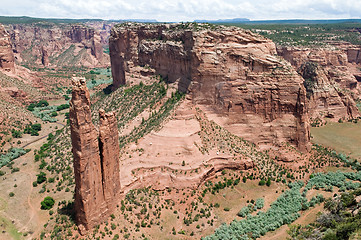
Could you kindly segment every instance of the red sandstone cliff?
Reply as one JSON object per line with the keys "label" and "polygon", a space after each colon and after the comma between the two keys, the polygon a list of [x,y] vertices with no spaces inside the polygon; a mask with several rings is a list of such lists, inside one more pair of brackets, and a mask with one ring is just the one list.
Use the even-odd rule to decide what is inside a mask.
{"label": "red sandstone cliff", "polygon": [[118,135],[117,120],[114,112],[108,113],[101,109],[99,112],[99,144],[102,167],[103,186],[104,192],[104,197],[109,209],[115,209],[117,201],[113,201],[119,197],[120,188],[119,171],[119,144]]}
{"label": "red sandstone cliff", "polygon": [[60,66],[83,66],[88,67],[107,66],[109,61],[107,55],[103,51],[101,40],[99,33],[92,28],[86,26],[80,25],[41,23],[35,24],[18,24],[8,25],[7,28],[11,36],[11,40],[15,55],[18,62],[24,64],[51,66],[55,67]]}
{"label": "red sandstone cliff", "polygon": [[357,80],[357,74],[355,74],[355,65],[350,63],[356,63],[355,57],[349,58],[349,49],[344,47],[336,48],[332,47],[324,48],[309,48],[287,47],[280,47],[277,49],[279,54],[291,63],[305,79],[305,84],[310,102],[309,104],[310,114],[312,118],[322,118],[326,117],[330,120],[338,121],[341,118],[346,119],[358,117],[359,113],[354,99],[359,97],[361,90]]}
{"label": "red sandstone cliff", "polygon": [[74,172],[76,185],[75,190],[75,201],[74,205],[76,212],[76,218],[80,231],[83,232],[91,228],[105,220],[113,211],[116,205],[120,191],[119,166],[119,148],[117,127],[115,117],[113,113],[104,113],[104,111],[100,111],[100,138],[98,132],[93,124],[91,119],[90,98],[85,79],[81,78],[73,78],[73,86],[72,99],[70,103],[70,119],[72,146],[72,150],[74,158]]}
{"label": "red sandstone cliff", "polygon": [[14,72],[15,68],[14,63],[14,55],[12,49],[10,40],[10,36],[6,30],[5,30],[4,26],[0,24],[0,69],[2,69],[9,72]]}
{"label": "red sandstone cliff", "polygon": [[234,27],[210,26],[206,24],[187,23],[187,24],[160,25],[126,24],[119,25],[113,28],[109,42],[114,88],[126,82],[124,71],[131,71],[134,66],[142,66],[147,65],[170,82],[176,82],[180,91],[189,91],[194,104],[209,106],[222,116],[227,116],[227,120],[221,124],[234,133],[258,144],[265,145],[278,145],[286,141],[293,143],[301,150],[306,150],[309,145],[309,127],[306,103],[306,91],[303,85],[303,80],[292,67],[289,63],[276,56],[276,47],[272,41],[246,30]]}

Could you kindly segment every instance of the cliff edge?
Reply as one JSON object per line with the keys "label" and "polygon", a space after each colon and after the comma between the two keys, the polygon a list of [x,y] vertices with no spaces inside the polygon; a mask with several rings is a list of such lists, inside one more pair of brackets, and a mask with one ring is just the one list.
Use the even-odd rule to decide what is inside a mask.
{"label": "cliff edge", "polygon": [[309,147],[309,120],[306,102],[306,90],[303,84],[304,80],[288,62],[277,56],[275,44],[270,40],[241,28],[192,23],[151,25],[147,24],[126,23],[115,26],[112,30],[109,43],[114,89],[126,83],[125,72],[131,72],[133,68],[140,66],[152,69],[170,83],[174,83],[180,91],[187,92],[193,103],[202,107],[218,123],[233,133],[261,146],[279,146],[288,141],[302,151],[306,151]]}

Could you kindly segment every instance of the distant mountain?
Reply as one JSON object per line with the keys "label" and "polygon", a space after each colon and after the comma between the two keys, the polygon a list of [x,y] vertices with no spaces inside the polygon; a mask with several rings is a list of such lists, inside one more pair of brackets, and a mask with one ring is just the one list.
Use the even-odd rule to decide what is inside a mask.
{"label": "distant mountain", "polygon": [[210,20],[194,20],[194,22],[203,23],[238,23],[249,22],[250,20],[251,19],[243,18],[235,18],[233,19],[226,19]]}
{"label": "distant mountain", "polygon": [[24,16],[0,16],[0,23],[5,24],[28,24],[44,22],[57,23],[57,24],[62,23],[75,23],[96,22],[102,21],[113,22],[133,22],[152,23],[157,23],[157,20],[153,19],[126,19],[114,20],[92,19],[73,19],[51,18],[36,18]]}
{"label": "distant mountain", "polygon": [[326,24],[345,23],[361,23],[361,19],[334,19],[316,20],[296,19],[288,19],[284,20],[255,20],[242,22],[245,24]]}
{"label": "distant mountain", "polygon": [[155,19],[125,19],[120,21],[133,22],[148,23],[155,23],[159,22]]}
{"label": "distant mountain", "polygon": [[297,19],[275,20],[252,20],[245,18],[235,18],[233,19],[229,19],[207,20],[194,20],[194,22],[203,23],[227,24],[322,24],[341,23],[361,23],[361,19],[335,19],[315,20]]}
{"label": "distant mountain", "polygon": [[0,16],[0,23],[5,24],[29,24],[42,22],[61,23],[82,23],[92,21],[105,21],[101,19],[68,19],[48,18],[36,18],[24,16],[16,16],[12,17],[4,16]]}

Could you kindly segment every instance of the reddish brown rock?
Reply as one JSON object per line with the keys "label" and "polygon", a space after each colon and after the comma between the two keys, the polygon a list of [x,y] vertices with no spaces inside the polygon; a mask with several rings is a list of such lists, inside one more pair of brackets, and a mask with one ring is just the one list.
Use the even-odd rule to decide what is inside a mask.
{"label": "reddish brown rock", "polygon": [[118,199],[120,191],[119,164],[119,144],[117,122],[114,112],[108,113],[101,109],[99,112],[99,144],[102,167],[103,187],[105,200],[109,209],[115,209],[117,202],[115,199]]}
{"label": "reddish brown rock", "polygon": [[320,48],[279,47],[277,50],[279,54],[294,65],[305,80],[309,100],[310,117],[314,119],[322,119],[326,117],[330,120],[337,121],[340,119],[346,119],[358,117],[359,113],[357,109],[356,104],[350,92],[354,92],[357,97],[360,92],[360,87],[354,73],[352,65],[349,64],[355,60],[349,58],[347,50],[341,48],[335,49],[334,47]]}
{"label": "reddish brown rock", "polygon": [[72,150],[74,158],[75,190],[75,201],[74,205],[76,212],[76,220],[81,232],[85,231],[104,221],[113,211],[117,201],[117,196],[120,191],[119,174],[119,162],[118,158],[119,154],[118,134],[114,114],[101,112],[100,140],[98,140],[99,134],[92,122],[91,118],[90,101],[89,91],[86,86],[86,82],[84,78],[73,78],[73,86],[72,99],[70,103],[70,119],[72,146]]}
{"label": "reddish brown rock", "polygon": [[11,87],[1,88],[0,86],[0,91],[6,92],[8,94],[12,97],[17,99],[22,100],[26,99],[27,95],[24,91],[19,89],[16,87]]}
{"label": "reddish brown rock", "polygon": [[14,72],[15,70],[14,55],[12,50],[12,46],[10,40],[10,36],[6,30],[5,30],[4,26],[0,24],[0,69],[2,69],[8,72]]}
{"label": "reddish brown rock", "polygon": [[352,48],[347,48],[347,54],[348,60],[349,62],[358,64],[361,63],[361,48],[359,47],[350,47]]}
{"label": "reddish brown rock", "polygon": [[11,36],[11,40],[17,61],[25,64],[50,66],[84,66],[88,67],[109,66],[109,60],[103,50],[99,33],[92,28],[83,25],[61,24],[56,24],[48,23],[44,25],[40,24],[14,24],[6,26]]}
{"label": "reddish brown rock", "polygon": [[125,83],[124,71],[130,71],[135,66],[142,66],[147,65],[170,82],[177,84],[179,91],[189,91],[194,104],[200,104],[211,108],[221,116],[227,116],[221,124],[233,133],[243,137],[247,140],[263,145],[279,145],[287,140],[302,150],[306,150],[309,145],[309,130],[308,115],[306,105],[306,92],[303,84],[303,80],[291,66],[290,64],[276,56],[276,47],[272,41],[246,30],[234,27],[210,26],[206,24],[187,23],[187,24],[158,25],[124,24],[113,28],[109,42],[114,87]]}

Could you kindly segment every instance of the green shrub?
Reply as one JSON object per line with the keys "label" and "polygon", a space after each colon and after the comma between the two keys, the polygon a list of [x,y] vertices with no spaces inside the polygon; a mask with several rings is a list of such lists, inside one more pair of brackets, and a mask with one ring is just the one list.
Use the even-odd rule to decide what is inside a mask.
{"label": "green shrub", "polygon": [[12,129],[12,137],[15,138],[21,138],[22,136],[22,134],[20,130],[18,130]]}
{"label": "green shrub", "polygon": [[47,180],[46,175],[44,172],[40,172],[37,176],[37,181],[35,181],[39,184],[40,184],[46,181]]}
{"label": "green shrub", "polygon": [[43,201],[41,203],[41,209],[46,210],[48,210],[52,208],[55,203],[55,200],[53,198],[48,196],[49,197],[45,197]]}
{"label": "green shrub", "polygon": [[271,179],[269,178],[266,183],[267,186],[269,187],[271,184]]}
{"label": "green shrub", "polygon": [[259,181],[259,185],[262,186],[264,186],[266,183],[264,179],[263,179]]}
{"label": "green shrub", "polygon": [[26,134],[30,134],[32,136],[39,136],[39,133],[37,132],[41,131],[41,124],[37,123],[39,124],[31,124],[25,127],[27,128],[24,129],[24,133]]}
{"label": "green shrub", "polygon": [[262,198],[260,198],[256,200],[255,205],[257,209],[262,209],[264,206],[264,199]]}

